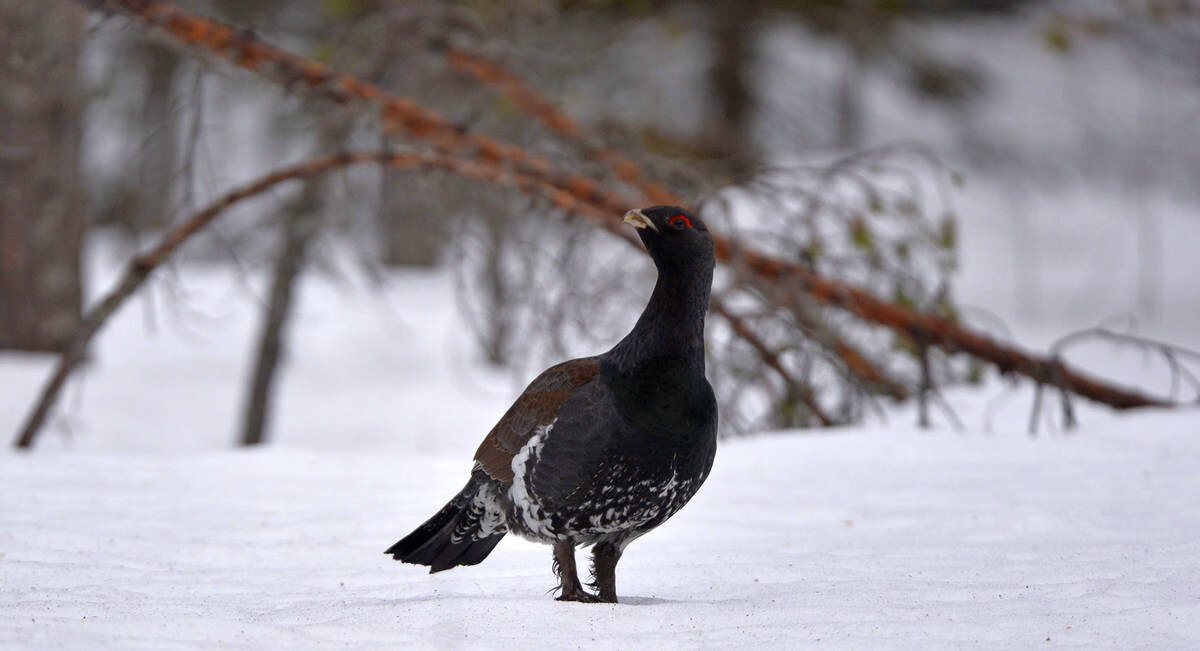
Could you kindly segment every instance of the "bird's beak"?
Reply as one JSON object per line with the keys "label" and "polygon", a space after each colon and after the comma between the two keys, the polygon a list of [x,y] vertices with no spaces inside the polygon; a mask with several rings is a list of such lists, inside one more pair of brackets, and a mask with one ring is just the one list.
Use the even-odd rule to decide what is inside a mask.
{"label": "bird's beak", "polygon": [[649,228],[657,233],[658,229],[654,224],[641,210],[635,209],[627,212],[624,217],[623,221],[638,229]]}

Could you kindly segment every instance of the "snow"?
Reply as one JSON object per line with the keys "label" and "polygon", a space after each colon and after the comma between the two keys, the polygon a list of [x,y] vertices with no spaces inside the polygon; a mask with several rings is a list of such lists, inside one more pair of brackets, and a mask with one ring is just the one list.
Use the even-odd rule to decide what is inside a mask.
{"label": "snow", "polygon": [[[482,565],[431,575],[381,553],[449,501],[467,479],[475,446],[528,380],[485,368],[455,307],[453,279],[446,272],[396,273],[377,289],[341,259],[339,277],[304,276],[272,423],[272,444],[251,451],[232,448],[266,279],[192,261],[162,273],[98,337],[83,378],[69,385],[61,410],[32,453],[0,452],[0,648],[28,648],[603,647],[1027,648],[1044,645],[1092,648],[1200,648],[1200,413],[1195,408],[1122,413],[1078,403],[1079,428],[1063,432],[1055,396],[1046,406],[1036,438],[1028,435],[1032,389],[998,380],[946,392],[946,401],[965,425],[961,432],[935,407],[933,430],[919,430],[910,404],[860,426],[815,434],[772,433],[722,442],[711,477],[692,502],[663,526],[629,545],[617,572],[620,605],[554,602],[549,548],[508,536]],[[955,290],[977,324],[998,316],[1024,346],[1042,351],[1064,333],[1127,313],[1136,315],[1140,332],[1200,349],[1200,280],[1193,263],[1200,237],[1194,202],[1081,182],[1051,191],[970,175],[958,203],[964,252]],[[51,367],[46,356],[0,353],[0,435],[14,435]],[[1068,350],[1071,361],[1133,386],[1165,391],[1163,366],[1143,352],[1091,345]],[[90,247],[91,296],[111,286],[123,259],[103,237]],[[1044,121],[1018,133],[1057,151],[1057,123]],[[916,113],[892,97],[876,108],[905,122]]]}
{"label": "snow", "polygon": [[[551,599],[550,549],[508,536],[484,564],[434,575],[393,561],[380,552],[442,506],[466,481],[474,445],[521,387],[479,367],[454,313],[450,279],[439,273],[401,274],[379,292],[312,274],[305,279],[272,445],[248,451],[229,446],[253,330],[253,302],[230,271],[189,264],[154,283],[155,302],[129,306],[102,335],[86,381],[66,399],[70,435],[57,423],[33,454],[1,453],[0,642],[7,648],[424,646],[428,647],[613,646],[773,647],[817,643],[841,647],[1028,647],[1048,641],[1071,646],[1189,648],[1200,642],[1200,420],[1194,410],[1118,413],[1082,405],[1080,430],[1026,436],[1030,390],[1021,388],[1000,409],[987,410],[1001,386],[955,390],[948,396],[968,430],[916,430],[910,407],[891,411],[887,421],[818,435],[769,435],[722,442],[712,476],[696,498],[667,524],[630,545],[618,571],[619,605],[565,604]],[[49,365],[45,357],[0,357],[0,429],[13,432]],[[101,242],[93,266],[100,284],[110,283],[117,256]],[[163,297],[168,291],[211,320],[170,316]]]}
{"label": "snow", "polygon": [[1032,646],[1045,640],[1086,647],[1194,647],[1200,640],[1199,511],[1196,507],[1200,452],[1194,414],[1162,413],[1118,419],[1075,436],[1041,439],[871,428],[825,436],[775,436],[724,444],[709,484],[672,522],[632,544],[618,572],[623,605],[566,605],[550,599],[549,549],[507,538],[484,564],[433,576],[392,561],[380,551],[442,504],[467,474],[463,460],[436,455],[317,451],[284,445],[256,451],[193,454],[50,454],[3,458],[5,527],[0,637],[9,646],[240,646],[303,647],[343,645],[513,646],[537,643],[559,646],[768,646],[812,641],[844,646]]}

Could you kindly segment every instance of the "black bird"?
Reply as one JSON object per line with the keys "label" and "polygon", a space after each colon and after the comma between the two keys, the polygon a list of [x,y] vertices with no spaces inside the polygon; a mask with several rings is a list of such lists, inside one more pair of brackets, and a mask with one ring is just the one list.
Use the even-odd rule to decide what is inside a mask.
{"label": "black bird", "polygon": [[[713,392],[706,378],[703,333],[714,267],[714,243],[704,223],[691,212],[672,205],[628,211],[623,220],[635,228],[659,272],[649,303],[630,333],[610,350],[598,356],[567,361],[547,369],[532,381],[478,447],[471,476],[465,488],[432,518],[384,552],[403,562],[430,566],[432,572],[481,562],[508,531],[553,546],[554,566],[560,582],[558,600],[616,602],[615,568],[626,545],[674,515],[696,492],[709,474],[716,450],[717,408]],[[584,590],[576,572],[575,547],[591,545],[595,594]]]}

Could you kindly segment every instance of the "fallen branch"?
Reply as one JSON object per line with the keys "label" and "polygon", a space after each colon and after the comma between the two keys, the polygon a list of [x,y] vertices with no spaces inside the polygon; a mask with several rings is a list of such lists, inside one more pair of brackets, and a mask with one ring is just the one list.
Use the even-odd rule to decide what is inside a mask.
{"label": "fallen branch", "polygon": [[661,204],[680,204],[680,199],[660,184],[648,178],[638,163],[615,149],[603,145],[581,125],[534,88],[496,63],[481,56],[453,46],[447,46],[444,51],[446,60],[453,68],[471,76],[481,83],[493,87],[526,114],[539,121],[552,131],[573,141],[582,146],[587,154],[613,171],[618,178],[633,185],[651,202]]}
{"label": "fallen branch", "polygon": [[604,191],[594,179],[561,170],[547,158],[531,153],[523,148],[486,135],[471,132],[434,111],[410,99],[393,95],[378,86],[349,75],[336,73],[325,65],[268,44],[250,32],[190,13],[162,0],[76,0],[90,7],[128,16],[160,30],[180,44],[196,47],[288,89],[304,89],[342,106],[368,108],[376,113],[382,130],[387,134],[406,135],[442,153],[504,165],[521,174],[540,179],[560,191],[569,193],[601,209],[609,220],[615,214],[621,214],[634,205],[625,198]]}
{"label": "fallen branch", "polygon": [[835,424],[834,420],[827,415],[810,391],[799,381],[795,379],[790,371],[783,365],[778,356],[766,343],[761,340],[745,320],[731,312],[722,302],[715,300],[710,303],[710,309],[724,318],[736,334],[752,347],[767,366],[776,372],[791,393],[798,395],[805,405],[824,427],[829,427]]}
{"label": "fallen branch", "polygon": [[1128,345],[1156,354],[1161,357],[1171,371],[1171,381],[1172,387],[1169,393],[1174,397],[1181,392],[1181,382],[1187,382],[1193,394],[1192,402],[1200,405],[1200,381],[1182,360],[1190,360],[1193,365],[1200,367],[1200,352],[1165,342],[1127,333],[1118,332],[1105,327],[1094,327],[1067,334],[1050,345],[1050,353],[1059,359],[1065,349],[1087,339],[1100,339],[1109,341],[1117,345]]}
{"label": "fallen branch", "polygon": [[[493,87],[521,110],[553,132],[569,139],[584,148],[587,154],[610,169],[619,178],[637,187],[649,202],[682,205],[686,202],[646,176],[641,166],[619,152],[599,144],[599,140],[537,90],[496,63],[481,56],[450,45],[445,50],[445,57],[452,67],[474,78],[481,83]],[[900,400],[907,398],[908,390],[903,384],[890,378],[857,349],[836,334],[820,327],[802,313],[794,294],[784,297],[793,313],[811,333],[820,333],[821,343],[841,361],[847,373],[873,390]],[[782,368],[776,368],[780,363],[776,356],[768,351],[744,322],[714,303],[713,312],[729,321],[734,332],[744,339],[761,355],[764,362],[781,374],[786,383],[795,383]],[[832,424],[831,420],[809,404],[825,426]]]}
{"label": "fallen branch", "polygon": [[[1169,402],[1111,386],[1068,368],[1055,358],[1039,358],[937,317],[919,313],[894,303],[878,299],[864,290],[822,276],[801,265],[765,256],[755,251],[737,247],[735,242],[717,235],[717,260],[726,263],[744,262],[744,266],[762,278],[775,281],[791,278],[797,280],[809,296],[824,304],[844,309],[866,321],[886,326],[926,345],[935,345],[949,352],[963,352],[992,363],[1003,373],[1017,373],[1119,409],[1148,406],[1167,406]],[[484,83],[495,86],[505,97],[556,133],[572,138],[584,145],[596,160],[608,164],[618,176],[642,189],[651,187],[654,193],[646,192],[647,198],[661,203],[682,204],[682,200],[644,178],[641,168],[625,157],[616,158],[594,143],[583,127],[560,111],[537,91],[496,64],[459,48],[448,47],[445,54],[451,65]],[[832,348],[855,375],[870,379],[870,384],[901,400],[907,394],[903,386],[890,381],[873,365],[849,345],[840,341]],[[729,313],[715,310],[726,318]]]}
{"label": "fallen branch", "polygon": [[25,449],[31,447],[72,372],[85,357],[88,346],[99,331],[124,303],[143,285],[147,278],[188,240],[236,204],[272,189],[281,184],[361,163],[376,163],[393,167],[438,169],[481,181],[515,187],[525,192],[545,194],[557,199],[555,204],[564,210],[586,214],[594,208],[577,204],[568,196],[557,194],[540,179],[513,173],[487,161],[470,161],[434,153],[394,153],[372,151],[368,152],[345,152],[318,158],[273,172],[228,193],[192,215],[165,233],[155,245],[131,260],[123,276],[113,289],[84,315],[63,352],[14,443],[15,447]]}
{"label": "fallen branch", "polygon": [[[619,232],[619,216],[633,203],[602,189],[596,180],[564,172],[547,159],[500,140],[466,131],[433,111],[409,99],[388,94],[380,88],[346,75],[339,75],[320,64],[266,44],[252,34],[185,12],[161,0],[78,0],[90,6],[120,12],[162,29],[177,41],[202,48],[256,74],[289,88],[307,88],[343,105],[359,103],[377,108],[382,129],[390,133],[404,133],[445,153],[504,166],[524,180],[516,185],[549,196],[557,207],[587,216],[612,232]],[[865,321],[882,326],[950,352],[963,352],[995,365],[1002,373],[1016,373],[1119,409],[1152,406],[1169,406],[1174,403],[1113,385],[1061,365],[1052,358],[1041,357],[1001,343],[962,326],[878,298],[863,289],[819,275],[803,265],[768,256],[718,235],[714,237],[719,262],[738,266],[768,281],[792,285],[819,303],[844,310]],[[661,200],[676,199],[667,192]]]}

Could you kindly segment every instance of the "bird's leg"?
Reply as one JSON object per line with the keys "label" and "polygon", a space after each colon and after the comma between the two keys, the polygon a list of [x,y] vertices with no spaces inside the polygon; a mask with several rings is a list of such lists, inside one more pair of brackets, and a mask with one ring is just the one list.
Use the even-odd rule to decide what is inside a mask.
{"label": "bird's leg", "polygon": [[622,553],[621,547],[610,542],[600,542],[595,545],[592,558],[594,585],[598,593],[597,598],[602,602],[617,603],[617,599],[615,583],[615,570]]}
{"label": "bird's leg", "polygon": [[574,541],[569,538],[556,540],[553,546],[554,552],[554,569],[559,578],[561,592],[556,600],[565,601],[593,602],[597,601],[596,596],[584,590],[578,578],[575,556]]}

